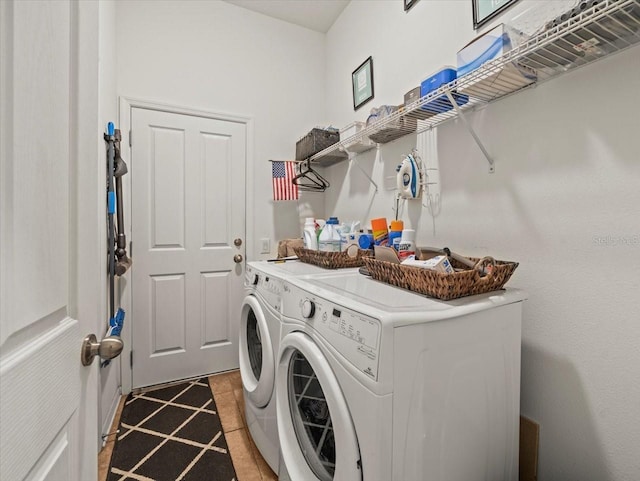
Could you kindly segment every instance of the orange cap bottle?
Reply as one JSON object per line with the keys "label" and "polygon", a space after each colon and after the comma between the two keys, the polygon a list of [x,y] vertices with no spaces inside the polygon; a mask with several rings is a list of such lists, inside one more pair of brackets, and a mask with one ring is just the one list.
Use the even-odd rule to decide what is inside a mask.
{"label": "orange cap bottle", "polygon": [[391,223],[388,238],[388,243],[389,247],[393,247],[398,250],[403,228],[404,228],[404,224],[402,220],[392,220]]}

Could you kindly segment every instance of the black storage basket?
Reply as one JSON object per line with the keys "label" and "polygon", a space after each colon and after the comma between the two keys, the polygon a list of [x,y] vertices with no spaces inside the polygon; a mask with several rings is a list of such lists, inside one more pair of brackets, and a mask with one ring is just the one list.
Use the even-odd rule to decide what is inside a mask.
{"label": "black storage basket", "polygon": [[313,128],[309,133],[299,140],[296,144],[296,160],[304,160],[325,149],[338,142],[339,142],[340,138],[339,132]]}

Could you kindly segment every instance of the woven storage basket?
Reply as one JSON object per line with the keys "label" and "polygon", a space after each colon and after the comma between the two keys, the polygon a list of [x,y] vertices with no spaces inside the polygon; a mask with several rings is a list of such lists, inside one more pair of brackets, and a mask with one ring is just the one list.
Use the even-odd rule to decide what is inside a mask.
{"label": "woven storage basket", "polygon": [[[373,278],[380,281],[415,292],[443,300],[447,300],[494,291],[502,288],[509,279],[519,264],[516,262],[502,261],[484,257],[483,261],[490,259],[492,266],[490,273],[481,278],[479,266],[472,270],[451,258],[451,264],[456,268],[467,269],[449,274],[441,273],[418,267],[408,266],[377,260],[373,258],[363,258],[366,267]],[[476,258],[469,258],[476,262],[481,260]]]}
{"label": "woven storage basket", "polygon": [[327,252],[305,249],[307,248],[293,248],[300,261],[318,266],[324,268],[330,269],[347,268],[359,267],[364,264],[363,260],[372,255],[372,251],[359,249],[356,257],[349,257],[346,252]]}
{"label": "woven storage basket", "polygon": [[[304,160],[340,141],[340,133],[322,129],[314,128],[296,143],[296,160]],[[346,157],[346,154],[342,156]]]}

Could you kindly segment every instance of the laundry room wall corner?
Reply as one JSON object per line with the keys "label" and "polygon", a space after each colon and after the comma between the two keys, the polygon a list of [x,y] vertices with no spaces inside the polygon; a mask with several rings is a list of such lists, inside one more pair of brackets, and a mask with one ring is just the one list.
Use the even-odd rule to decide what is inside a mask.
{"label": "laundry room wall corner", "polygon": [[[251,259],[266,258],[275,254],[278,238],[301,236],[299,218],[292,202],[273,203],[270,159],[293,159],[295,151],[295,142],[324,117],[324,34],[300,27],[223,2],[168,2],[159,4],[142,1],[118,3],[117,41],[118,49],[118,95],[132,98],[142,98],[156,102],[236,115],[253,119],[253,155],[249,154],[247,168],[253,177],[253,186],[247,185],[251,189],[253,213],[247,217],[247,234],[253,232],[253,238],[247,238],[247,257]],[[261,254],[260,238],[270,238],[272,252]]]}

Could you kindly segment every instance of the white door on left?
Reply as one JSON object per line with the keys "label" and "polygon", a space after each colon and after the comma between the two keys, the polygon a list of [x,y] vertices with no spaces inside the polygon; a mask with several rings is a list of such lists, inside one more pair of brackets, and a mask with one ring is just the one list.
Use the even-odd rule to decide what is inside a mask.
{"label": "white door on left", "polygon": [[[91,272],[77,253],[93,248],[79,236],[79,219],[83,216],[86,188],[78,183],[85,171],[80,162],[98,162],[98,135],[81,136],[78,132],[87,127],[87,118],[93,119],[93,130],[97,130],[97,102],[87,105],[84,93],[91,86],[80,83],[93,75],[86,69],[86,58],[97,60],[87,49],[97,46],[97,35],[84,29],[86,20],[97,23],[97,9],[95,5],[64,1],[4,1],[0,1],[0,107],[1,168],[0,173],[1,237],[0,322],[0,478],[4,481],[40,480],[55,481],[89,481],[96,478],[98,441],[97,422],[97,364],[83,369],[80,360],[81,341],[88,329],[96,327],[96,318],[90,325],[78,319],[81,305],[90,297],[100,298],[97,292],[84,296],[78,288],[79,283],[91,283],[90,276],[99,276],[98,256]],[[92,230],[99,226],[97,193],[94,188],[93,224],[81,227]],[[92,147],[93,157],[86,158],[88,144]]]}

